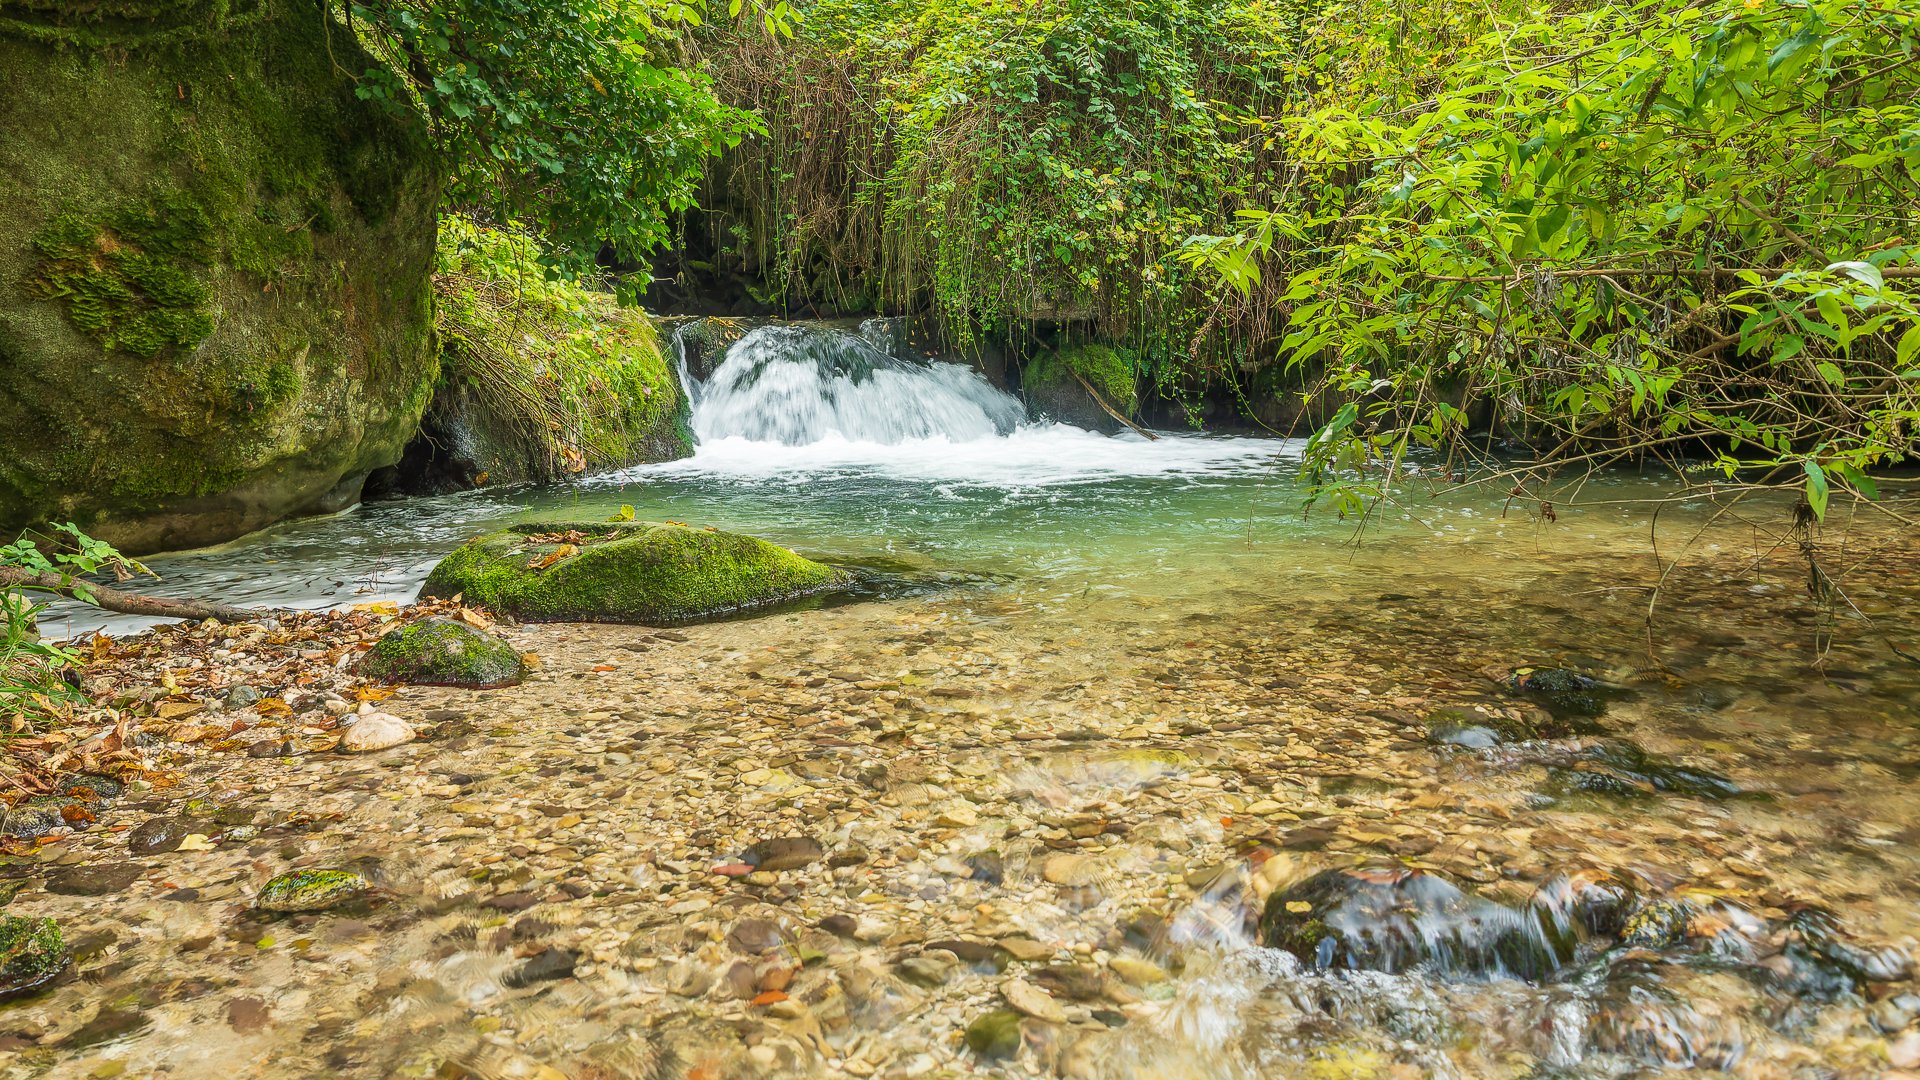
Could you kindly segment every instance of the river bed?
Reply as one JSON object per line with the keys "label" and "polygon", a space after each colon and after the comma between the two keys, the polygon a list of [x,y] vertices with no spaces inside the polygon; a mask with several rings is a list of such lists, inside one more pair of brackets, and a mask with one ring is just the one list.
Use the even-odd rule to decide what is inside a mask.
{"label": "river bed", "polygon": [[[1598,478],[1549,521],[1495,493],[1434,482],[1356,532],[1351,522],[1300,513],[1283,441],[1116,437],[1012,420],[955,372],[936,428],[861,439],[863,415],[897,422],[899,386],[777,368],[734,388],[838,398],[818,421],[780,431],[731,429],[711,408],[696,457],[556,489],[468,494],[289,524],[224,549],[154,560],[169,590],[311,606],[408,598],[433,559],[487,524],[533,514],[599,521],[618,511],[749,532],[905,583],[883,598],[685,628],[518,626],[502,632],[540,662],[528,684],[487,693],[413,688],[380,703],[430,737],[377,755],[261,757],[193,742],[164,750],[181,784],[127,795],[92,826],[43,847],[9,913],[57,916],[82,953],[71,982],[0,1010],[6,1075],[648,1077],[1059,1075],[1077,1077],[1620,1077],[1667,1069],[1752,1077],[1878,1076],[1920,1060],[1920,1003],[1909,977],[1811,992],[1786,977],[1779,928],[1818,904],[1861,946],[1911,954],[1920,943],[1920,669],[1894,646],[1920,653],[1920,547],[1869,520],[1823,534],[1818,549],[1858,610],[1836,620],[1811,601],[1784,503],[1716,519],[1706,500],[1649,514],[1629,501],[1661,489],[1631,477]],[[1607,874],[1648,898],[1686,898],[1699,916],[1669,943],[1536,977],[1437,963],[1397,973],[1318,971],[1258,941],[1265,898],[1331,868],[1413,867],[1517,907],[1562,873]],[[1433,741],[1434,714],[1450,708],[1517,722],[1540,715],[1506,680],[1526,665],[1579,668],[1617,689],[1593,732],[1537,739]],[[296,867],[352,867],[382,889],[361,909],[265,919],[250,904],[268,877]],[[1738,793],[1583,787],[1592,749],[1617,741],[1724,779]],[[134,858],[125,828],[177,816],[207,842]],[[97,897],[40,891],[42,877],[103,864],[132,869]],[[738,872],[778,839],[794,865]],[[1648,586],[1681,551],[1647,626]]]}

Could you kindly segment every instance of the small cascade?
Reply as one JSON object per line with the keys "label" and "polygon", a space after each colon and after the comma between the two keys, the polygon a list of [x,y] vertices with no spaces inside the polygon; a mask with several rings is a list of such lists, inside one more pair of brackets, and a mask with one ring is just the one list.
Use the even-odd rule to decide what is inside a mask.
{"label": "small cascade", "polygon": [[954,363],[902,361],[876,345],[871,336],[842,329],[793,326],[764,326],[753,330],[729,349],[723,362],[703,384],[687,386],[693,405],[692,426],[702,445],[729,438],[791,446],[810,445],[833,439],[854,443],[892,445],[918,440],[970,442],[1009,434],[1026,419],[1020,401],[990,385],[977,371]]}

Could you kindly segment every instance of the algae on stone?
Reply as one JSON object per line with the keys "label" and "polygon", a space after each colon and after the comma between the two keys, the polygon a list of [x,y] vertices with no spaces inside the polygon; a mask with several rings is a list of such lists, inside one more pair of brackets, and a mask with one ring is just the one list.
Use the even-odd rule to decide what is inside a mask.
{"label": "algae on stone", "polygon": [[223,4],[127,4],[35,22],[0,18],[0,286],[0,536],[50,520],[69,521],[133,553],[223,541],[293,513],[338,509],[356,500],[366,474],[397,459],[416,427],[434,379],[430,275],[439,187],[424,129],[356,96],[350,72],[372,64],[349,32],[307,5],[261,0],[240,17]]}
{"label": "algae on stone", "polygon": [[278,913],[301,913],[327,910],[362,898],[372,890],[372,884],[361,875],[351,871],[335,869],[294,870],[273,878],[262,888],[255,901],[255,907],[263,911]]}
{"label": "algae on stone", "polygon": [[831,590],[848,582],[847,574],[756,538],[675,524],[525,523],[466,543],[434,568],[421,592],[428,597],[464,596],[467,601],[522,620],[627,622],[666,625],[714,617]]}
{"label": "algae on stone", "polygon": [[7,915],[0,917],[0,1001],[29,994],[45,986],[64,971],[71,957],[58,926],[52,918],[29,918]]}
{"label": "algae on stone", "polygon": [[517,685],[524,677],[527,669],[522,655],[507,642],[454,619],[434,618],[411,623],[385,633],[359,663],[361,675],[394,683],[488,689]]}

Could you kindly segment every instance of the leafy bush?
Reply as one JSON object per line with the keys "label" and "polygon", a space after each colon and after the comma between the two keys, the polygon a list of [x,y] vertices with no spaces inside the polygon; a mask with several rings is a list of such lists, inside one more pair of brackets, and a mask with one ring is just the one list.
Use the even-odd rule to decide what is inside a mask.
{"label": "leafy bush", "polygon": [[1264,334],[1265,306],[1239,303],[1211,274],[1195,274],[1175,256],[1188,235],[1230,228],[1233,209],[1278,197],[1283,173],[1257,118],[1291,94],[1284,64],[1300,22],[1293,5],[1262,0],[1069,0],[1041,5],[1018,0],[826,0],[809,6],[792,42],[768,39],[756,26],[703,39],[724,100],[762,115],[768,132],[729,155],[718,174],[714,238],[724,257],[744,260],[788,305],[932,311],[949,341],[964,342],[980,331],[1017,332],[1029,318],[1085,323],[1094,336],[1131,345],[1163,372],[1174,359],[1240,354]]}
{"label": "leafy bush", "polygon": [[553,240],[588,260],[604,242],[624,254],[638,256],[667,238],[665,214],[691,205],[708,158],[755,128],[752,118],[717,101],[705,76],[673,61],[679,30],[701,22],[702,4],[680,0],[371,0],[343,4],[350,23],[384,63],[358,74],[359,95],[425,116],[448,164],[451,200],[536,222]]}
{"label": "leafy bush", "polygon": [[1809,516],[1822,517],[1834,489],[1876,497],[1871,470],[1911,459],[1920,409],[1920,273],[1911,256],[1920,235],[1920,8],[1847,0],[1653,0],[1627,5],[1469,5],[1450,0],[1344,0],[1315,21],[1298,69],[1317,87],[1310,105],[1281,117],[1275,137],[1300,179],[1270,210],[1245,213],[1238,236],[1196,240],[1187,256],[1251,293],[1265,280],[1286,323],[1285,363],[1326,370],[1351,398],[1308,448],[1313,493],[1352,509],[1391,490],[1409,453],[1424,447],[1472,455],[1469,431],[1487,425],[1521,434],[1538,450],[1541,469],[1656,458],[1686,472],[1703,454],[1725,491],[1791,483],[1804,491]]}
{"label": "leafy bush", "polygon": [[41,640],[36,619],[46,605],[35,597],[70,594],[89,603],[94,599],[83,576],[107,571],[120,578],[146,572],[144,567],[70,524],[53,525],[52,545],[46,548],[29,536],[0,547],[0,570],[16,571],[8,579],[28,577],[36,580],[0,580],[0,712],[21,717],[47,714],[78,696],[63,675],[82,659],[61,644]]}

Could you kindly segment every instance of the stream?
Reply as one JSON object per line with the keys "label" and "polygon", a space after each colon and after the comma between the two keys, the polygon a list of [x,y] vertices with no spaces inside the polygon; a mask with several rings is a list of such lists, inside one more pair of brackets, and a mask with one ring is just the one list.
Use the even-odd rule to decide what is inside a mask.
{"label": "stream", "polygon": [[[98,898],[23,892],[9,911],[55,915],[92,945],[78,981],[0,1011],[0,1068],[10,1075],[628,1077],[1057,1075],[1079,1077],[1626,1077],[1664,1070],[1752,1077],[1877,1076],[1919,1050],[1920,996],[1896,959],[1920,943],[1920,669],[1920,555],[1920,544],[1867,518],[1827,526],[1819,553],[1852,605],[1836,616],[1812,602],[1784,502],[1673,501],[1660,478],[1604,474],[1557,494],[1553,521],[1487,487],[1420,476],[1365,525],[1301,509],[1290,441],[1186,434],[1108,436],[1038,421],[968,368],[897,359],[852,330],[774,326],[753,330],[694,393],[695,455],[566,484],[372,505],[149,562],[161,593],[310,608],[410,599],[433,562],[466,538],[517,518],[673,520],[753,534],[887,581],[879,595],[688,628],[513,626],[509,639],[542,659],[535,681],[487,694],[411,688],[386,704],[399,715],[440,715],[448,733],[374,758],[190,756],[181,797],[248,809],[261,834],[149,859],[134,882]],[[1602,879],[1635,896],[1632,926],[1587,934],[1539,968],[1475,957],[1467,902],[1398,891],[1369,915],[1369,934],[1413,942],[1410,963],[1325,971],[1261,940],[1267,894],[1355,871],[1452,882],[1508,913],[1545,910],[1542,892]],[[302,864],[361,867],[385,892],[371,911],[260,924],[245,901],[271,873]],[[1573,730],[1510,730],[1548,717],[1508,674],[1528,667],[1577,669],[1602,681],[1605,708]],[[818,856],[786,872],[714,873],[777,837],[804,837]],[[66,606],[46,620],[54,633],[139,627]],[[124,857],[125,839],[88,833],[68,863]],[[564,977],[527,972],[557,949],[570,958]]]}

